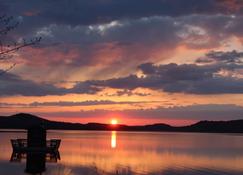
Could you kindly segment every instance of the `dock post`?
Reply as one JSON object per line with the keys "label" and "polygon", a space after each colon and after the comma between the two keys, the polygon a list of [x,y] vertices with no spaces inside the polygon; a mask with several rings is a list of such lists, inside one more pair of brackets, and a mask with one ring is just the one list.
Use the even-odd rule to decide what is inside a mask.
{"label": "dock post", "polygon": [[27,138],[27,143],[29,148],[37,148],[35,147],[39,148],[46,147],[46,129],[43,128],[45,127],[39,126],[34,126],[36,127],[32,127],[28,129]]}
{"label": "dock post", "polygon": [[[35,151],[33,150],[28,152],[27,153],[26,170],[24,170],[28,173],[34,173],[32,174],[41,173],[45,171],[46,167],[45,162],[46,164],[45,156],[45,152],[41,151]],[[36,126],[28,129],[27,138],[27,142],[28,148],[33,148],[31,149],[38,148],[45,148],[46,146],[46,129],[45,131],[44,127],[39,126]]]}

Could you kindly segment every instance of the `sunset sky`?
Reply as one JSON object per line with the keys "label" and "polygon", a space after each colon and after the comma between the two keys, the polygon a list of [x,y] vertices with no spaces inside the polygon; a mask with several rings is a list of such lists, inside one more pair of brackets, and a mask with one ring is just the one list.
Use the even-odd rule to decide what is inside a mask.
{"label": "sunset sky", "polygon": [[22,112],[34,114],[52,120],[86,123],[93,122],[110,123],[110,119],[117,119],[119,123],[131,125],[135,124],[166,123],[174,125],[190,124],[199,120],[229,120],[243,118],[243,0],[237,0],[78,0],[42,0],[38,1],[28,0],[0,0],[0,13],[14,16],[16,21],[20,22],[18,27],[5,36],[1,36],[1,41],[5,44],[40,36],[43,38],[39,44],[18,50],[10,59],[0,62],[0,69],[4,70],[16,63],[15,67],[8,72],[0,75],[0,115],[9,115]]}

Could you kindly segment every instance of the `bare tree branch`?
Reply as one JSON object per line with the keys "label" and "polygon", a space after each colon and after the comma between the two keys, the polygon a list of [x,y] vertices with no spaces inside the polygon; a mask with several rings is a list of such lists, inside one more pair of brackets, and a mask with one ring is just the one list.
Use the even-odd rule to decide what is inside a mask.
{"label": "bare tree branch", "polygon": [[[0,16],[0,56],[0,61],[6,61],[12,58],[14,58],[13,53],[14,53],[20,49],[39,43],[41,41],[41,37],[36,37],[28,41],[25,40],[25,39],[21,42],[15,42],[11,45],[2,43],[1,38],[2,38],[7,35],[10,31],[14,30],[19,24],[19,22],[14,20],[13,16],[1,15],[3,16]],[[9,68],[2,70],[0,68],[0,75],[1,75],[9,71],[15,67],[17,63],[13,63]]]}
{"label": "bare tree branch", "polygon": [[[31,45],[35,45],[35,44],[40,42],[41,38],[42,37],[38,37],[34,39],[33,39],[28,42],[24,41],[23,43],[18,45],[19,44],[16,44],[12,47],[14,48],[3,50],[5,51],[0,51],[0,55],[8,54],[14,51],[16,51],[24,47],[31,46]],[[10,45],[6,47],[11,47]]]}
{"label": "bare tree branch", "polygon": [[0,28],[0,35],[5,35],[12,30],[14,30],[19,24],[18,20],[16,23],[14,20],[13,16],[8,17],[5,15],[4,15],[0,17],[0,24],[3,25],[1,30]]}

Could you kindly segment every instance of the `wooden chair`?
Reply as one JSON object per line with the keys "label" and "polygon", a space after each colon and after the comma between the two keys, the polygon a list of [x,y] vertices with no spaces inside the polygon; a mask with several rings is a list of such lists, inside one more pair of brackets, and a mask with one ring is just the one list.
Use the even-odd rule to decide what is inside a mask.
{"label": "wooden chair", "polygon": [[61,140],[57,139],[51,139],[50,142],[50,148],[54,150],[55,151],[57,151],[58,150],[60,146]]}
{"label": "wooden chair", "polygon": [[27,146],[27,139],[17,139],[17,141],[19,145],[20,148],[26,148]]}
{"label": "wooden chair", "polygon": [[11,139],[11,144],[14,151],[16,151],[20,149],[20,146],[18,141],[13,139]]}

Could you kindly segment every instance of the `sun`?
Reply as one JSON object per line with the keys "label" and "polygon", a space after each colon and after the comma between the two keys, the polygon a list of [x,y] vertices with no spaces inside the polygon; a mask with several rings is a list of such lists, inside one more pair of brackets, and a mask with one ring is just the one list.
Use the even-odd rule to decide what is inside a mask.
{"label": "sun", "polygon": [[113,125],[117,125],[118,124],[118,120],[116,119],[111,119],[110,124]]}

